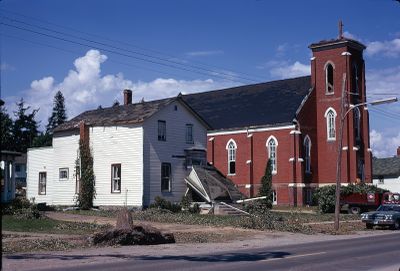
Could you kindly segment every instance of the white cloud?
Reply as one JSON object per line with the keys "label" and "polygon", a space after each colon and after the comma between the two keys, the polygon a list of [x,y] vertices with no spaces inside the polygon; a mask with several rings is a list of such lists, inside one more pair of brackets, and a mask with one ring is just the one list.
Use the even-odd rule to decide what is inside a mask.
{"label": "white cloud", "polygon": [[381,55],[381,54],[387,57],[399,57],[400,55],[400,38],[395,38],[395,39],[388,41],[376,41],[368,42],[367,45],[366,53],[368,56]]}
{"label": "white cloud", "polygon": [[269,61],[265,67],[265,68],[269,68],[270,75],[275,78],[282,79],[302,76],[311,74],[310,73],[311,69],[310,65],[303,64],[298,61],[297,61],[292,64],[291,64],[286,61]]}
{"label": "white cloud", "polygon": [[187,56],[192,57],[211,56],[209,55],[219,55],[224,53],[224,51],[220,50],[212,50],[208,51],[197,51],[189,52],[185,53]]}
{"label": "white cloud", "polygon": [[397,147],[400,146],[400,132],[398,132],[398,134],[391,135],[384,132],[379,132],[373,129],[370,133],[370,142],[372,150],[373,155],[380,158],[387,157],[391,157],[395,155],[396,153]]}
{"label": "white cloud", "polygon": [[[156,99],[169,97],[178,95],[179,92],[188,93],[210,90],[221,88],[229,87],[234,84],[230,81],[196,80],[189,81],[185,80],[178,80],[171,78],[158,78],[150,82],[134,82],[124,78],[123,73],[102,75],[101,72],[101,65],[107,60],[107,56],[103,55],[97,50],[89,50],[84,56],[77,58],[74,62],[74,69],[70,70],[61,82],[56,82],[55,78],[51,76],[47,76],[37,80],[33,80],[29,89],[24,92],[24,99],[29,106],[40,109],[37,115],[37,120],[41,120],[42,128],[46,125],[52,109],[53,97],[58,90],[62,91],[65,98],[68,117],[72,118],[86,110],[94,109],[101,105],[105,107],[111,106],[114,100],[122,101],[122,91],[127,88],[133,90],[134,100],[138,101],[143,97],[146,101]],[[12,112],[15,108],[15,102],[20,99],[16,97],[6,97],[6,103],[10,105],[7,111]]]}

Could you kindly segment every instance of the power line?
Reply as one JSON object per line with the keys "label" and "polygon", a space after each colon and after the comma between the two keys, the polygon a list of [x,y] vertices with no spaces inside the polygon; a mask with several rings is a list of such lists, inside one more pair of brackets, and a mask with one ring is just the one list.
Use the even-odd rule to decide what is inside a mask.
{"label": "power line", "polygon": [[[65,26],[47,21],[42,19],[37,18],[13,11],[2,8],[0,8],[0,11],[4,11],[22,17],[26,18],[46,24],[55,26],[60,28],[67,29],[72,30],[70,31],[81,33],[90,36],[99,38],[120,44],[124,44],[133,47],[146,51],[151,52],[169,57],[180,60],[178,57],[155,50],[146,48],[130,43],[124,42],[126,41],[115,40],[102,36],[87,32],[83,31],[70,27]],[[234,70],[228,70],[237,74],[241,74],[249,76],[260,79],[260,80],[265,81],[265,78],[250,74],[242,72],[232,71]],[[198,63],[202,65],[224,70],[227,70],[226,68],[220,67],[213,65],[208,64],[198,61],[191,61],[197,63]],[[186,61],[182,60],[180,61],[184,62]]]}
{"label": "power line", "polygon": [[[51,45],[23,38],[14,36],[12,35],[1,33],[2,36],[22,41],[33,44],[39,45],[50,48],[66,52],[72,54],[76,55],[80,55],[82,53],[80,52],[71,50]],[[143,70],[147,70],[153,72],[170,76],[171,75],[178,76],[182,76],[180,75],[169,72],[164,72],[160,70],[157,70],[153,69],[143,66],[136,65],[128,63],[115,60],[111,58],[108,61],[123,65]],[[194,80],[196,78],[191,77],[191,80]]]}
{"label": "power line", "polygon": [[[112,45],[100,42],[59,31],[45,27],[35,25],[13,18],[3,17],[13,22],[15,22],[38,28],[47,31],[64,35],[94,43],[104,46],[107,46],[116,49],[126,51],[146,57],[156,59],[160,61],[170,62],[176,65],[187,66],[191,68],[200,70],[205,71],[214,75],[216,74],[225,76],[229,78],[237,78],[248,81],[253,82],[260,82],[257,80],[253,80],[258,76],[250,75],[253,78],[235,75],[221,71],[217,71],[208,69],[198,66],[187,64],[169,59],[164,58],[142,53],[140,52],[122,48]],[[33,19],[37,21],[42,21],[47,24],[51,24],[66,29],[71,29],[76,32],[83,33],[86,35],[94,36],[98,37],[114,42],[113,40],[96,35],[91,34],[71,28],[65,27],[42,20],[27,16],[15,12],[4,10],[6,9],[0,9],[1,10],[19,15],[20,16]],[[131,46],[139,48],[145,50],[155,52],[162,55],[162,53],[152,50],[147,49],[123,42],[121,42]],[[201,65],[206,66],[210,66],[205,64],[201,63]],[[227,72],[232,72],[238,74],[237,72],[229,71]],[[245,73],[238,73],[241,74],[249,75]],[[168,57],[173,57],[172,55]]]}
{"label": "power line", "polygon": [[10,27],[40,35],[48,37],[66,42],[83,46],[90,48],[93,48],[115,54],[151,63],[167,67],[185,71],[200,74],[207,76],[211,76],[238,83],[245,84],[241,81],[237,80],[216,74],[211,75],[207,73],[183,67],[176,66],[171,64],[161,62],[132,55],[101,47],[83,43],[79,41],[75,41],[61,37],[37,31],[31,29],[10,24],[2,22],[0,24]]}

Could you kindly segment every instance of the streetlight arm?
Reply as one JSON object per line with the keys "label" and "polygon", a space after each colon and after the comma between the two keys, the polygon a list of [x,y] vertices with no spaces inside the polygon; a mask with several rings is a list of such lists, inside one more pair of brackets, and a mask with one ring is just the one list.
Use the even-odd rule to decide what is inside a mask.
{"label": "streetlight arm", "polygon": [[344,120],[345,118],[350,111],[357,107],[359,107],[365,105],[370,105],[374,106],[377,105],[391,103],[399,101],[397,97],[393,97],[391,98],[383,99],[370,102],[366,102],[353,105],[350,105],[350,107],[346,112],[343,117]]}

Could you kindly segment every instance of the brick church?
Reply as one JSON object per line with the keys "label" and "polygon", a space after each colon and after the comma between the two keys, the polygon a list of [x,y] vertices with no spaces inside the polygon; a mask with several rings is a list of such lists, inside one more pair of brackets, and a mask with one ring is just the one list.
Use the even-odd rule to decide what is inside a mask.
{"label": "brick church", "polygon": [[315,188],[336,183],[336,173],[340,138],[341,116],[346,115],[343,119],[343,136],[341,152],[341,183],[371,182],[371,153],[369,142],[369,120],[367,106],[352,106],[366,101],[365,66],[363,55],[364,45],[357,41],[343,37],[341,33],[337,39],[320,41],[309,46],[312,52],[311,65],[311,76],[288,79],[182,96],[184,100],[213,128],[207,132],[207,160],[237,185],[240,191],[250,197],[257,196],[261,179],[264,174],[268,158],[272,163],[274,204],[285,205],[305,205],[311,203],[312,193]]}

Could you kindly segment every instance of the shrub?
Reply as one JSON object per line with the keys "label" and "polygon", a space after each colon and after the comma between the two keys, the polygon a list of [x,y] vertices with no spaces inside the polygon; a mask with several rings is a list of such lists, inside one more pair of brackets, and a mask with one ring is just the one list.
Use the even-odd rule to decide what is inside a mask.
{"label": "shrub", "polygon": [[154,208],[167,210],[171,211],[175,213],[180,212],[182,209],[180,205],[175,203],[171,203],[171,202],[161,197],[158,196],[154,198],[154,203],[150,204],[149,208]]}
{"label": "shrub", "polygon": [[265,170],[265,173],[261,180],[261,186],[259,192],[259,196],[266,196],[266,198],[261,200],[260,202],[264,205],[264,208],[268,208],[271,209],[272,207],[273,200],[272,191],[272,167],[271,160],[268,160]]}
{"label": "shrub", "polygon": [[[335,195],[336,185],[331,185],[317,188],[314,193],[313,199],[318,205],[320,212],[325,213],[333,213],[335,210],[335,202],[336,198]],[[350,184],[347,186],[341,186],[341,195],[349,195],[355,193],[359,193],[363,194],[370,193],[382,193],[387,192],[387,190],[375,187],[375,186],[363,183],[359,184]]]}
{"label": "shrub", "polygon": [[29,202],[30,201],[25,198],[21,198],[17,197],[11,203],[7,205],[2,208],[2,215],[13,215],[15,218],[20,219],[37,219],[41,217],[41,215],[38,208],[36,204],[33,204]]}
{"label": "shrub", "polygon": [[330,186],[325,186],[317,188],[314,193],[313,196],[315,201],[318,205],[319,209],[320,212],[325,213],[330,213],[334,212],[335,208],[335,196],[336,186],[334,185],[328,185]]}

